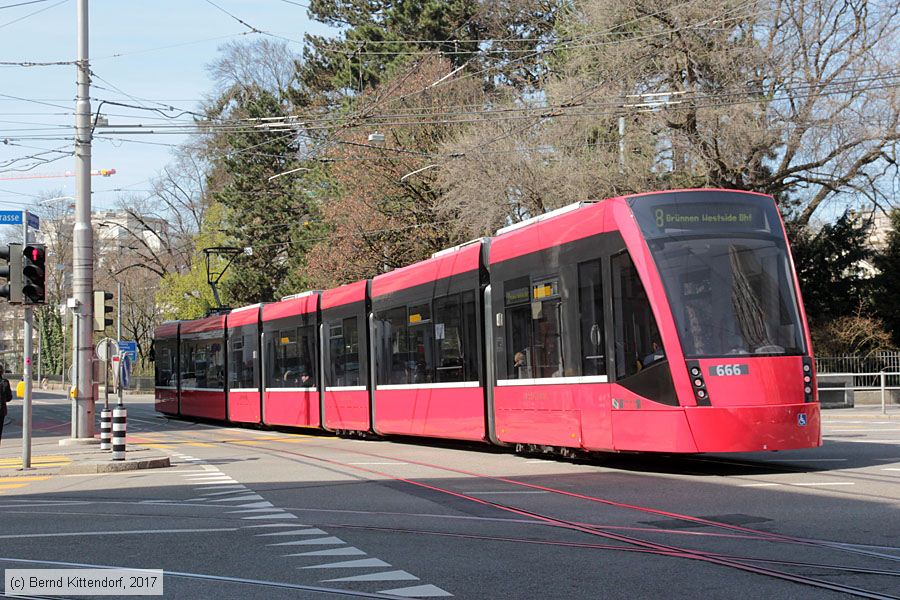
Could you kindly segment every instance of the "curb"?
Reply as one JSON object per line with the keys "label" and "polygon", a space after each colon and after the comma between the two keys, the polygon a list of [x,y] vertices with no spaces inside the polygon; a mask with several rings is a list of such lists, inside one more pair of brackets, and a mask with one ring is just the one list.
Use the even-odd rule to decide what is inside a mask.
{"label": "curb", "polygon": [[900,421],[900,414],[894,412],[890,412],[886,414],[879,413],[863,413],[863,414],[847,412],[836,413],[830,412],[826,414],[822,413],[822,421],[862,420],[883,421]]}
{"label": "curb", "polygon": [[135,460],[115,461],[108,460],[100,461],[88,461],[72,463],[61,468],[59,474],[63,475],[76,474],[94,474],[109,473],[158,468],[166,468],[171,466],[170,457],[155,457],[151,458],[143,458]]}

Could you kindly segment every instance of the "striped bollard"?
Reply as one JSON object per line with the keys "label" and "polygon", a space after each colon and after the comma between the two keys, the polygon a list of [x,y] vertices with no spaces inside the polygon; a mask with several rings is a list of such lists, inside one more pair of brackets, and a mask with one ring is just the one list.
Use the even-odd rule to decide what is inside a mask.
{"label": "striped bollard", "polygon": [[116,406],[112,412],[112,461],[125,460],[126,448],[126,422],[127,410],[122,406]]}
{"label": "striped bollard", "polygon": [[108,407],[101,410],[100,419],[100,450],[111,450],[111,431],[112,427],[111,422],[111,416],[112,414]]}

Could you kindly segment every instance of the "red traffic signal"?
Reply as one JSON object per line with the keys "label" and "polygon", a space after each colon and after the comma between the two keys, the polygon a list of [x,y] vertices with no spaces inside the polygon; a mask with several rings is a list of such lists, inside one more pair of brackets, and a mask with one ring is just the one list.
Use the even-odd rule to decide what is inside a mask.
{"label": "red traffic signal", "polygon": [[23,258],[22,269],[22,290],[25,304],[45,304],[45,265],[46,253],[45,246],[41,244],[28,244],[23,247],[22,254]]}

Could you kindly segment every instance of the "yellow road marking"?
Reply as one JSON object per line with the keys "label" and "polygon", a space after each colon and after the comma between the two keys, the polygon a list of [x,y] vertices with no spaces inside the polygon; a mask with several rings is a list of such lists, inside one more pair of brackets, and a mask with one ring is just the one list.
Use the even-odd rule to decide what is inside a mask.
{"label": "yellow road marking", "polygon": [[[71,461],[62,461],[64,462],[42,463],[32,463],[32,467],[46,467],[63,466],[68,465]],[[6,470],[21,469],[22,467],[21,462],[16,464],[4,465],[0,465],[0,470]]]}
{"label": "yellow road marking", "polygon": [[8,477],[4,477],[0,478],[0,484],[4,484],[8,482],[37,481],[45,480],[51,478],[48,476],[12,476]]}
{"label": "yellow road marking", "polygon": [[[40,456],[32,456],[32,463],[49,462],[54,462],[62,460],[66,461],[70,460],[67,456],[59,455],[44,455]],[[19,458],[5,458],[0,460],[0,464],[20,463],[21,459]]]}
{"label": "yellow road marking", "polygon": [[28,485],[27,483],[21,483],[17,484],[0,484],[0,490],[19,488]]}
{"label": "yellow road marking", "polygon": [[214,445],[209,443],[199,442],[185,442],[186,445],[196,447],[214,447]]}

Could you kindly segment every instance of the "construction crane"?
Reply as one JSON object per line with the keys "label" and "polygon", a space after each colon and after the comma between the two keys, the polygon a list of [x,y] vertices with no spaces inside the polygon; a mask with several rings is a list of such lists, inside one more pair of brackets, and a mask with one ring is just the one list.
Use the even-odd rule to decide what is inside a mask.
{"label": "construction crane", "polygon": [[[56,178],[75,177],[75,171],[64,171],[66,172],[54,173],[48,173],[42,174],[38,173],[32,174],[26,174],[4,177],[0,177],[0,181],[12,180],[35,179]],[[90,171],[90,176],[95,176],[108,177],[116,174],[116,169],[99,169]]]}

